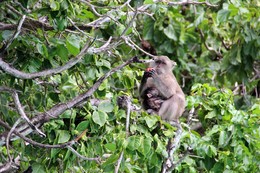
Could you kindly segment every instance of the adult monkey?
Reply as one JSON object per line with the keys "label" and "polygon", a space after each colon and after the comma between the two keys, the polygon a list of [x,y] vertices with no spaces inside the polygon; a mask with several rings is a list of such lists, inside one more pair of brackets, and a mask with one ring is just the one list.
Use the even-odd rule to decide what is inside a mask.
{"label": "adult monkey", "polygon": [[179,122],[178,120],[184,111],[185,107],[185,96],[175,77],[172,72],[172,70],[176,64],[176,63],[172,61],[166,56],[155,56],[149,65],[143,76],[140,86],[139,91],[140,96],[142,105],[144,109],[148,111],[148,113],[155,113],[159,115],[162,119],[170,122],[172,121]]}

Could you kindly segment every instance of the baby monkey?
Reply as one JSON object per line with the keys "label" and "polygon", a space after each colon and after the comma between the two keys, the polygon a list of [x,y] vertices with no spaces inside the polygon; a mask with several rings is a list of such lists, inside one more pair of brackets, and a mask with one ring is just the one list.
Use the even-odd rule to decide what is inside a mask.
{"label": "baby monkey", "polygon": [[156,56],[153,60],[149,65],[149,66],[144,73],[140,86],[139,91],[141,102],[144,109],[149,113],[154,113],[159,115],[164,120],[169,121],[173,121],[178,122],[179,117],[181,116],[184,111],[185,107],[185,96],[175,77],[172,72],[172,70],[176,64],[176,63],[172,61],[166,56]]}

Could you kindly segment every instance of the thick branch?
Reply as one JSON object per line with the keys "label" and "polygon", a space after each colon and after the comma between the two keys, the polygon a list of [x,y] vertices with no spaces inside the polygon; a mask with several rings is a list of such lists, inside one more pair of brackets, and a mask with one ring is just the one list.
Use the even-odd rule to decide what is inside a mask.
{"label": "thick branch", "polygon": [[0,125],[7,129],[8,130],[10,130],[9,134],[12,133],[13,133],[18,136],[25,141],[32,145],[43,148],[68,148],[70,150],[79,157],[84,160],[93,161],[97,161],[99,163],[100,158],[89,158],[81,155],[75,150],[71,147],[71,146],[75,144],[77,138],[72,140],[65,143],[59,144],[49,145],[51,144],[44,144],[34,141],[29,138],[26,137],[20,133],[15,129],[12,128],[0,119]]}
{"label": "thick branch", "polygon": [[12,67],[7,63],[3,60],[3,55],[0,55],[0,68],[7,73],[18,78],[25,79],[31,79],[39,77],[44,77],[50,75],[57,74],[70,68],[77,64],[85,54],[91,44],[87,43],[83,48],[79,54],[74,58],[70,60],[63,66],[39,72],[31,73],[26,73],[18,70]]}
{"label": "thick branch", "polygon": [[[127,65],[134,62],[137,62],[137,58],[135,57],[133,57],[121,65],[114,68],[105,74],[99,79],[97,81],[89,90],[82,94],[65,103],[61,103],[54,106],[52,108],[45,112],[41,113],[33,118],[32,118],[31,122],[36,126],[39,127],[44,123],[48,121],[52,118],[56,118],[67,110],[73,108],[82,102],[83,102],[93,95],[93,94],[105,79],[106,79],[110,76],[117,71],[121,69]],[[19,132],[24,134],[25,135],[31,133],[31,129],[28,126],[28,124],[21,125],[18,129]],[[0,136],[1,138],[1,134]],[[0,142],[1,144],[1,140]]]}
{"label": "thick branch", "polygon": [[164,162],[162,168],[161,173],[168,173],[172,171],[176,166],[178,164],[174,163],[173,156],[173,155],[177,149],[178,145],[179,145],[182,133],[182,128],[180,123],[171,122],[171,125],[177,127],[177,130],[175,136],[173,140],[169,140],[167,148],[168,157]]}
{"label": "thick branch", "polygon": [[10,88],[4,87],[0,87],[0,92],[8,92],[12,94],[12,97],[17,111],[21,117],[21,118],[25,120],[32,129],[37,131],[40,135],[45,136],[46,136],[42,131],[35,126],[30,121],[26,114],[22,105],[19,99],[18,92],[15,90]]}

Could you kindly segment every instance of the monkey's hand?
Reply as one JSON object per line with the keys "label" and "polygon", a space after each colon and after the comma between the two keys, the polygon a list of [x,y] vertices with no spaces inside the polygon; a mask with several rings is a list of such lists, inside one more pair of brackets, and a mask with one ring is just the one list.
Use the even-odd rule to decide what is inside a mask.
{"label": "monkey's hand", "polygon": [[156,70],[153,68],[147,68],[144,74],[145,75],[149,76],[147,77],[152,77],[156,75]]}

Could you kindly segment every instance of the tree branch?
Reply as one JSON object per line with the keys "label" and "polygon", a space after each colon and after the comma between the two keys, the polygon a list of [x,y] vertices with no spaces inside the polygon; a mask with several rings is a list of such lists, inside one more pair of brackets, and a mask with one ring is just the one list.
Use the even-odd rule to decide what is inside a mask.
{"label": "tree branch", "polygon": [[178,145],[179,145],[182,133],[182,128],[180,123],[172,122],[170,122],[171,125],[178,128],[177,129],[175,136],[173,140],[170,139],[168,143],[167,148],[168,157],[164,162],[162,168],[161,173],[169,173],[174,169],[177,164],[175,162],[174,164],[173,155],[177,149]]}
{"label": "tree branch", "polygon": [[[187,1],[172,2],[167,2],[167,4],[171,6],[176,5],[205,5],[211,7],[218,7],[218,5],[215,5],[210,3],[206,1],[202,2],[195,1],[185,0]],[[155,0],[155,2],[160,2],[163,0]]]}
{"label": "tree branch", "polygon": [[199,32],[201,36],[201,38],[205,47],[207,47],[205,48],[211,52],[215,53],[218,57],[222,58],[224,56],[221,54],[222,53],[218,51],[213,48],[208,46],[206,42],[205,37],[201,29],[199,29]]}
{"label": "tree branch", "polygon": [[32,122],[30,122],[30,121],[26,114],[22,105],[21,105],[17,91],[13,89],[5,87],[0,87],[0,92],[5,91],[3,92],[8,92],[12,94],[12,97],[14,101],[15,106],[17,111],[21,117],[21,118],[25,120],[32,129],[35,130],[41,135],[45,137],[46,135],[39,129],[35,126],[34,126]]}
{"label": "tree branch", "polygon": [[[95,82],[91,88],[87,91],[77,96],[71,100],[65,103],[60,103],[52,107],[52,108],[45,112],[43,112],[32,118],[31,121],[35,126],[39,127],[44,123],[48,121],[53,118],[57,118],[59,115],[63,113],[67,110],[73,108],[82,102],[83,102],[93,95],[93,94],[105,79],[106,79],[114,73],[121,69],[127,65],[134,62],[138,62],[138,61],[137,57],[133,57],[122,64],[114,68],[105,74]],[[28,126],[28,124],[23,124],[17,128],[18,132],[22,133],[24,135],[31,133],[31,129]],[[2,138],[0,134],[0,144],[4,137],[2,134]]]}
{"label": "tree branch", "polygon": [[[129,134],[129,130],[130,118],[131,108],[131,104],[130,97],[126,96],[121,96],[123,97],[119,98],[121,103],[122,100],[123,102],[122,104],[124,108],[125,106],[127,110],[126,121],[126,139],[128,138]],[[121,163],[123,158],[124,152],[125,151],[122,151],[118,160],[117,161],[114,173],[118,173],[120,166]]]}
{"label": "tree branch", "polygon": [[57,74],[70,68],[77,64],[85,54],[90,47],[93,43],[94,41],[91,43],[88,42],[88,43],[84,46],[79,54],[74,58],[70,60],[63,66],[62,66],[55,68],[41,71],[41,72],[30,73],[26,73],[18,70],[12,67],[7,63],[2,59],[4,59],[3,55],[0,55],[0,68],[7,73],[18,78],[25,79],[31,79],[39,77],[44,77],[50,75]]}

